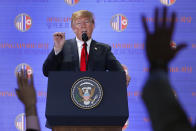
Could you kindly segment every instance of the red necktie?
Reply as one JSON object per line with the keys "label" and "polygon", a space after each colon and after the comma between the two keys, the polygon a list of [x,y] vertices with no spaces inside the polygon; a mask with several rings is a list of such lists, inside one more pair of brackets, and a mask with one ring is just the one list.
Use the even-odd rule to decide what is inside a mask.
{"label": "red necktie", "polygon": [[[81,53],[80,67],[80,71],[86,71],[86,67],[85,56],[86,52],[85,54],[85,44],[83,44],[83,47]],[[88,52],[87,54],[87,63],[88,61]]]}

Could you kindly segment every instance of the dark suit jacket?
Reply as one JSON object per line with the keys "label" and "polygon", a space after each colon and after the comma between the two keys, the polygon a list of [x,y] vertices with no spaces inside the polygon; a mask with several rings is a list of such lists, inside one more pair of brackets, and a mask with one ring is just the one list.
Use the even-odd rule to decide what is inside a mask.
{"label": "dark suit jacket", "polygon": [[[79,59],[78,50],[77,46],[76,39],[69,39],[71,40],[66,40],[62,51],[57,55],[55,55],[54,50],[54,48],[48,56],[43,65],[43,72],[45,76],[48,76],[49,71],[56,71],[60,70],[69,71],[80,71]],[[95,42],[97,41],[92,40],[90,47],[88,63],[88,70],[91,71],[107,71],[105,70],[114,71],[123,71],[123,69],[121,65],[117,59],[115,57],[111,51],[111,47],[108,45],[101,43]]]}
{"label": "dark suit jacket", "polygon": [[143,89],[142,96],[148,110],[154,131],[196,131],[196,128],[192,127],[185,113],[175,96],[170,84],[167,73],[159,71],[156,71],[151,73]]}

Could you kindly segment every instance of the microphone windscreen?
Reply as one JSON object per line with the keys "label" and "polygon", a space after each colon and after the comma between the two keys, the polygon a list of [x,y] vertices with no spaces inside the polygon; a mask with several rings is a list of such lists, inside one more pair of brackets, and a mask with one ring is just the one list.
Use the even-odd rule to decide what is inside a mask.
{"label": "microphone windscreen", "polygon": [[82,32],[82,39],[85,43],[88,39],[88,37],[85,31],[83,34]]}

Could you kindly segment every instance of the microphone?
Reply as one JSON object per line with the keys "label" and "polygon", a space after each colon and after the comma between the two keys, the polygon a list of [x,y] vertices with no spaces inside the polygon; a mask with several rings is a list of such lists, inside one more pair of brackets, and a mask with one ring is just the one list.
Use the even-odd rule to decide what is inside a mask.
{"label": "microphone", "polygon": [[88,37],[85,31],[84,33],[83,31],[82,35],[82,39],[84,42],[85,44],[88,39]]}
{"label": "microphone", "polygon": [[82,40],[84,41],[85,47],[85,60],[86,66],[86,70],[88,70],[88,66],[87,63],[88,65],[87,58],[87,45],[86,41],[88,40],[88,37],[85,31],[84,33],[83,31],[82,36]]}

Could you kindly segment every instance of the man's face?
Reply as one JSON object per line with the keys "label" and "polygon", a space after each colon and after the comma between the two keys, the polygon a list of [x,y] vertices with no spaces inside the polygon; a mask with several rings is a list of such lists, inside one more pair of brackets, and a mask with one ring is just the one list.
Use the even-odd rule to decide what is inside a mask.
{"label": "man's face", "polygon": [[87,35],[89,39],[91,38],[93,30],[94,30],[94,24],[92,23],[93,22],[88,19],[90,18],[80,18],[76,19],[74,22],[73,20],[72,28],[75,34],[79,40],[82,40],[82,33],[86,32]]}

